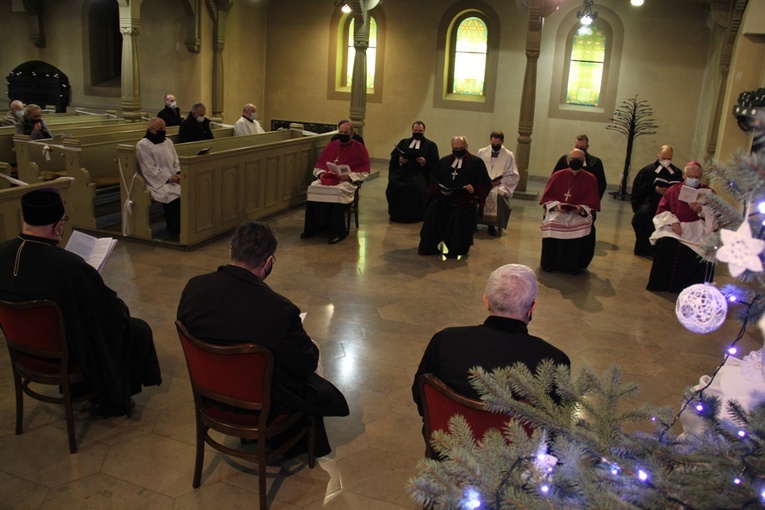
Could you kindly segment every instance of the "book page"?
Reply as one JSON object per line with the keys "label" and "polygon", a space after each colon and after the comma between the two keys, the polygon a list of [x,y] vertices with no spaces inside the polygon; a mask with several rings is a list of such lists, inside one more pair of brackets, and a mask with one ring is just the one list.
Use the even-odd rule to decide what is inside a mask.
{"label": "book page", "polygon": [[100,272],[103,268],[107,259],[111,254],[117,242],[115,239],[109,237],[99,239],[76,230],[73,230],[65,249],[80,256],[90,265]]}
{"label": "book page", "polygon": [[683,185],[678,196],[679,200],[687,203],[696,202],[698,201],[699,190],[698,190],[689,186]]}
{"label": "book page", "polygon": [[352,172],[349,166],[344,164],[342,165],[337,165],[328,161],[326,164],[329,171],[338,175],[347,174]]}
{"label": "book page", "polygon": [[97,239],[94,237],[75,230],[73,230],[65,249],[80,256],[82,258],[87,261],[96,243]]}

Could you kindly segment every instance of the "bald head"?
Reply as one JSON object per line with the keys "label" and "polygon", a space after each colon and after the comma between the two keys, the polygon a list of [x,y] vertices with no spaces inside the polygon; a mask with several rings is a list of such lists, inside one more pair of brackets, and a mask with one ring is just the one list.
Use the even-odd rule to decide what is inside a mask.
{"label": "bald head", "polygon": [[148,128],[150,132],[155,133],[158,131],[165,131],[166,127],[165,121],[158,117],[153,117],[149,122]]}
{"label": "bald head", "polygon": [[249,103],[243,106],[243,115],[247,117],[252,119],[253,115],[257,113],[257,109],[255,105],[251,103]]}
{"label": "bald head", "polygon": [[663,145],[660,150],[660,152],[658,155],[659,159],[664,159],[669,160],[671,161],[673,157],[673,148],[669,145]]}

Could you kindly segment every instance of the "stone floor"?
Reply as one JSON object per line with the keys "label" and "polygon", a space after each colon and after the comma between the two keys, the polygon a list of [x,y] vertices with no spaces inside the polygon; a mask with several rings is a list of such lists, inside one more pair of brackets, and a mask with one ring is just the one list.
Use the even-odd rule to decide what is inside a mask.
{"label": "stone floor", "polygon": [[[542,210],[533,202],[514,200],[508,233],[498,238],[489,237],[482,226],[469,256],[458,261],[416,255],[419,225],[392,224],[386,219],[385,175],[363,186],[360,227],[339,245],[330,246],[321,238],[300,241],[304,212],[298,209],[269,220],[281,237],[274,270],[267,282],[306,311],[305,328],[322,346],[325,375],[346,393],[351,407],[351,416],[326,420],[334,451],[310,470],[298,459],[269,469],[269,498],[272,509],[416,509],[403,488],[423,450],[419,419],[410,394],[411,379],[426,344],[435,332],[447,326],[478,324],[486,318],[481,299],[487,274],[504,263],[524,263],[537,270],[541,245],[539,226]],[[194,455],[193,406],[187,371],[173,323],[180,292],[188,279],[227,262],[229,240],[221,240],[190,253],[120,241],[102,276],[129,305],[133,315],[146,319],[153,327],[164,378],[163,384],[137,395],[134,417],[91,421],[82,409],[75,415],[79,453],[69,455],[62,409],[27,399],[23,435],[14,436],[14,393],[6,349],[0,353],[0,508],[142,508],[149,509],[254,508],[257,504],[257,477],[252,465],[229,459],[207,448],[202,488],[191,488]],[[642,385],[641,399],[675,406],[683,389],[714,369],[739,325],[730,320],[717,332],[702,337],[685,330],[674,317],[674,295],[644,291],[651,260],[632,255],[631,206],[607,197],[599,218],[597,252],[589,270],[577,275],[540,273],[539,305],[529,330],[569,353],[575,371],[587,365],[597,370],[619,363],[629,379]],[[763,344],[754,327],[740,345],[745,353]]]}

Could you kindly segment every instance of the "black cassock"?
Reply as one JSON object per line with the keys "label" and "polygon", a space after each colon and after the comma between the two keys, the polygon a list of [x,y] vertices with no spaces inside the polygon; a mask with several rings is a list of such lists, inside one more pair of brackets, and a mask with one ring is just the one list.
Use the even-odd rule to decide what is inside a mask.
{"label": "black cassock", "polygon": [[[428,190],[431,180],[431,175],[439,160],[438,148],[435,143],[423,137],[420,141],[420,149],[409,148],[414,140],[412,137],[401,140],[392,152],[389,167],[389,181],[386,191],[386,195],[390,220],[394,222],[411,223],[422,221],[426,207]],[[403,164],[399,164],[399,156],[408,156],[412,158]],[[426,165],[420,165],[416,160],[417,155],[426,159]]]}
{"label": "black cassock", "polygon": [[671,164],[669,168],[661,167],[658,160],[644,167],[637,173],[633,183],[631,195],[631,203],[634,214],[631,222],[635,235],[634,254],[644,256],[651,256],[654,252],[654,248],[648,240],[655,230],[653,222],[662,195],[655,191],[656,186],[667,188],[672,185],[683,180],[682,170]]}
{"label": "black cassock", "polygon": [[[436,168],[429,194],[431,198],[426,211],[420,234],[421,239],[418,252],[425,255],[438,253],[438,245],[443,241],[448,250],[448,256],[454,257],[467,254],[473,242],[473,236],[477,223],[477,204],[479,200],[484,200],[491,188],[491,182],[483,160],[471,154],[466,154],[462,161],[462,168],[456,169],[452,167],[456,157],[452,155],[441,158]],[[470,183],[475,190],[472,195],[462,188]],[[452,192],[448,197],[444,193],[444,188]]]}
{"label": "black cassock", "polygon": [[[0,297],[10,301],[23,301],[35,299],[51,299],[56,301],[62,312],[70,353],[81,366],[88,381],[101,390],[116,410],[125,410],[126,384],[129,379],[131,394],[139,393],[142,386],[160,385],[161,375],[150,328],[144,321],[130,317],[128,308],[104,282],[99,273],[79,256],[55,246],[56,241],[22,234],[0,245]],[[17,276],[13,275],[17,254],[22,243],[24,244],[18,259]]]}

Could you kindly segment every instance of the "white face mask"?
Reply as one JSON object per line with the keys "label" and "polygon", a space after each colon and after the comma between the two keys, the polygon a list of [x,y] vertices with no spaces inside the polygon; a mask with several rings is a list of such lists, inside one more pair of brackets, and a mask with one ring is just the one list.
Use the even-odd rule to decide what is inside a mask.
{"label": "white face mask", "polygon": [[205,119],[205,117],[203,116],[196,116],[196,118],[197,122],[202,123]]}
{"label": "white face mask", "polygon": [[696,178],[689,177],[685,179],[685,185],[686,185],[693,188],[698,188],[700,184],[700,179]]}
{"label": "white face mask", "polygon": [[257,117],[257,112],[252,112],[254,113],[251,113],[250,119],[254,121]]}
{"label": "white face mask", "polygon": [[671,161],[673,160],[667,159],[660,159],[659,162],[662,167],[667,168],[671,165]]}
{"label": "white face mask", "polygon": [[172,101],[168,106],[171,108],[176,108],[177,106],[177,105],[176,101]]}
{"label": "white face mask", "polygon": [[23,116],[24,110],[16,110],[15,113],[16,116],[20,118]]}

